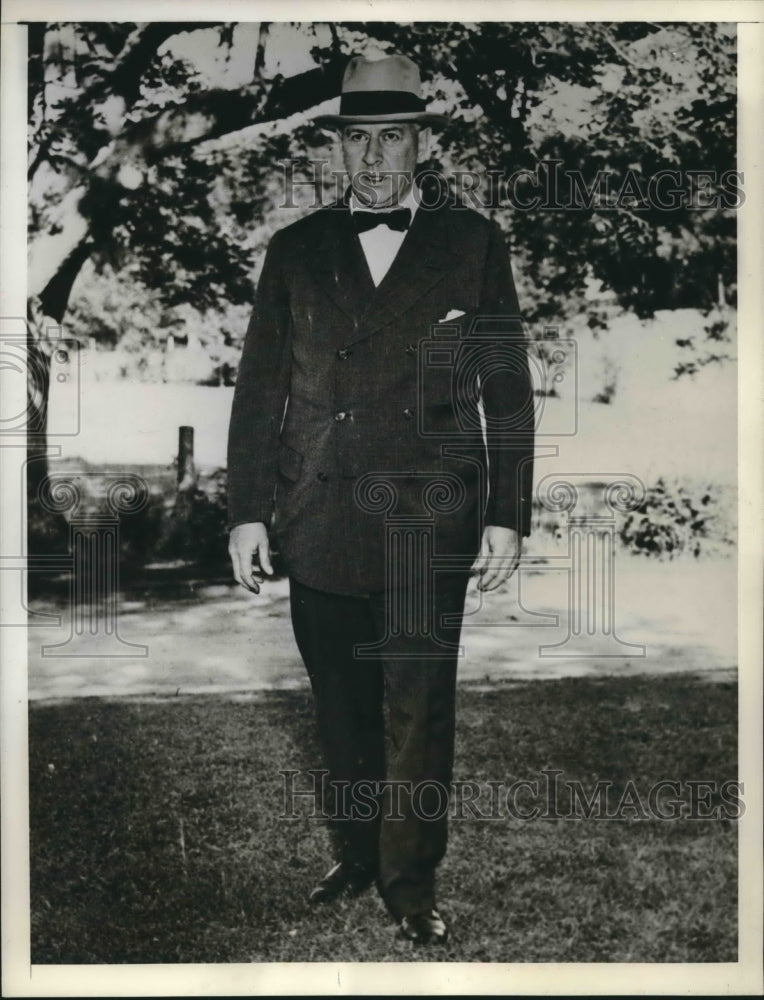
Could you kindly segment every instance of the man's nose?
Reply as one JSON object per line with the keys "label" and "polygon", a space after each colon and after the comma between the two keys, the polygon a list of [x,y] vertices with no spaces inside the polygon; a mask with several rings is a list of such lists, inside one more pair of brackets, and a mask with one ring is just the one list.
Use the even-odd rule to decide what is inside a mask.
{"label": "man's nose", "polygon": [[381,158],[381,153],[379,141],[374,138],[370,138],[363,159],[364,163],[370,166],[380,162]]}

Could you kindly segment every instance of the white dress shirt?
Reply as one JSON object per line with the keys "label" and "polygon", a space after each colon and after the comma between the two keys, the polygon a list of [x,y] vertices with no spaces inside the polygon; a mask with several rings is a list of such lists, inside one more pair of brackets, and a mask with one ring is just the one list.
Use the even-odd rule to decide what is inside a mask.
{"label": "white dress shirt", "polygon": [[[405,238],[407,231],[399,231],[391,229],[385,224],[381,224],[358,235],[375,287],[380,284],[393,262]],[[392,208],[409,208],[412,213],[412,221],[418,206],[418,199],[413,185],[405,198]],[[350,212],[370,210],[356,200],[355,195],[351,193],[349,201]],[[385,210],[378,210],[382,217]]]}

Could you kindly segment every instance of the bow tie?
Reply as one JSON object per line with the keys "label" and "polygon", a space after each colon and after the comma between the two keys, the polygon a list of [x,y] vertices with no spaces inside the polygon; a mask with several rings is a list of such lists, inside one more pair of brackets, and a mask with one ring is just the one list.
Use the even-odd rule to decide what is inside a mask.
{"label": "bow tie", "polygon": [[387,225],[391,230],[404,231],[408,229],[411,223],[412,213],[410,208],[400,208],[392,211],[356,211],[352,213],[353,222],[357,233],[362,233],[370,230],[380,225]]}

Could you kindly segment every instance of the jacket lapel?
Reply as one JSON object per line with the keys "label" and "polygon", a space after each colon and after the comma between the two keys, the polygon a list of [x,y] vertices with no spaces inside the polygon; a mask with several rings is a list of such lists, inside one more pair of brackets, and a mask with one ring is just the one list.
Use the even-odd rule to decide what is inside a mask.
{"label": "jacket lapel", "polygon": [[459,258],[450,245],[447,208],[419,208],[396,257],[380,285],[375,287],[347,204],[341,202],[327,210],[328,218],[322,239],[308,265],[323,290],[354,323],[359,333],[353,342],[364,339],[404,313],[435,284],[443,279],[457,264]]}
{"label": "jacket lapel", "polygon": [[351,214],[346,202],[340,202],[327,209],[327,221],[322,238],[315,249],[315,255],[306,263],[322,289],[343,312],[357,324],[375,293],[375,288],[360,241],[352,223]]}
{"label": "jacket lapel", "polygon": [[449,240],[447,210],[442,208],[432,210],[420,206],[398,253],[385,277],[375,290],[367,311],[362,318],[360,339],[370,336],[380,328],[403,314],[434,285],[443,279],[458,263],[458,255],[450,248]]}

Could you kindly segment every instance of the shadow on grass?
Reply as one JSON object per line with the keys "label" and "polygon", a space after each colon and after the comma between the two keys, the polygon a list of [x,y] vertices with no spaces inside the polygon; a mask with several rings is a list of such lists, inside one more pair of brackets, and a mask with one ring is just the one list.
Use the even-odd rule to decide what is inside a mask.
{"label": "shadow on grass", "polygon": [[[282,767],[304,771],[320,765],[310,694],[297,690],[241,699],[219,696],[134,700],[85,699],[30,707],[30,812],[32,868],[32,959],[35,964],[294,961],[701,962],[735,961],[737,948],[736,825],[733,820],[453,819],[448,854],[438,877],[442,907],[453,925],[448,948],[419,952],[395,938],[394,926],[373,891],[360,898],[316,911],[305,904],[306,892],[329,864],[327,832],[304,812],[300,820],[282,820]],[[668,678],[580,679],[460,688],[455,779],[481,782],[539,778],[544,767],[591,790],[602,779],[622,789],[630,779],[643,797],[654,782],[736,779],[736,688],[677,675]]]}

